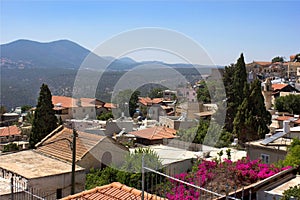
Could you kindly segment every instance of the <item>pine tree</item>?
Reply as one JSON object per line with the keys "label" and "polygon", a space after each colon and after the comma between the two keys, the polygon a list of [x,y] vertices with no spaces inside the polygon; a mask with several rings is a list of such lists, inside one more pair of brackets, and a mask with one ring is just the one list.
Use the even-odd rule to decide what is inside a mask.
{"label": "pine tree", "polygon": [[39,142],[52,131],[57,127],[57,119],[53,110],[52,97],[51,93],[47,85],[46,84],[42,84],[39,95],[38,102],[34,115],[33,123],[29,141],[30,148],[34,148],[37,143]]}
{"label": "pine tree", "polygon": [[238,108],[238,111],[235,117],[234,122],[234,128],[233,133],[238,136],[240,142],[243,143],[247,141],[257,140],[258,139],[263,138],[265,134],[269,132],[268,126],[271,122],[271,115],[266,109],[264,103],[264,99],[262,95],[261,88],[261,84],[259,80],[255,80],[251,85],[249,95],[245,97],[242,103]]}

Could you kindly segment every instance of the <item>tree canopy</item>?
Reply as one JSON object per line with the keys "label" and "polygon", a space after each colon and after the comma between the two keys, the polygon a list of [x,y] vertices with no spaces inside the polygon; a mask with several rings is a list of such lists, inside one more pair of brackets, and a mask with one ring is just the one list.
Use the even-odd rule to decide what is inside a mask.
{"label": "tree canopy", "polygon": [[300,165],[300,140],[296,138],[294,138],[292,142],[290,147],[289,147],[287,155],[283,163],[284,163],[284,166],[291,166],[296,167]]}
{"label": "tree canopy", "polygon": [[154,88],[149,92],[148,96],[151,98],[162,98],[163,96],[163,89],[161,88]]}
{"label": "tree canopy", "polygon": [[224,147],[228,146],[231,142],[232,137],[231,133],[228,132],[221,126],[213,120],[206,120],[200,119],[199,122],[198,126],[194,127],[184,130],[180,130],[177,134],[180,138],[180,140],[188,142],[191,142],[199,144],[203,144],[216,147]]}
{"label": "tree canopy", "polygon": [[256,140],[264,137],[265,134],[269,133],[269,130],[267,126],[271,123],[271,115],[266,109],[264,103],[264,99],[262,95],[261,88],[261,83],[257,78],[251,85],[249,92],[249,95],[245,97],[242,103],[238,108],[238,111],[235,117],[234,122],[234,129],[233,133],[237,136],[241,142]]}
{"label": "tree canopy", "polygon": [[248,88],[246,68],[243,54],[241,54],[239,59],[238,59],[236,64],[225,67],[225,69],[223,79],[224,84],[226,92],[227,105],[227,109],[225,121],[225,127],[228,132],[232,132],[233,130],[233,122],[236,115],[238,111],[238,107],[241,105],[244,100],[245,96],[247,96]]}
{"label": "tree canopy", "polygon": [[272,63],[279,62],[284,62],[284,57],[280,56],[276,56],[278,57],[275,57],[272,59]]}
{"label": "tree canopy", "polygon": [[300,114],[300,95],[292,95],[292,94],[290,95],[279,97],[275,100],[275,109],[279,111],[280,112],[288,112],[294,114]]}
{"label": "tree canopy", "polygon": [[[162,166],[161,162],[158,156],[154,151],[147,148],[140,148],[133,150],[135,151],[125,156],[125,161],[120,170],[118,170],[112,167],[107,167],[102,170],[98,170],[92,169],[88,175],[87,173],[86,184],[86,189],[90,189],[99,186],[111,183],[112,182],[119,182],[128,186],[138,188],[136,189],[141,189],[141,181],[142,173],[141,175],[142,163],[142,158],[144,155],[144,160],[145,166],[154,169],[160,169]],[[150,180],[154,175],[153,173],[147,172],[145,175],[146,180]]]}
{"label": "tree canopy", "polygon": [[42,84],[39,95],[38,102],[36,109],[34,113],[34,117],[32,125],[32,130],[30,135],[29,142],[30,148],[34,148],[36,143],[37,144],[39,142],[57,127],[57,118],[53,109],[52,98],[51,92],[46,84]]}
{"label": "tree canopy", "polygon": [[249,87],[247,80],[247,76],[243,53],[242,53],[236,64],[226,67],[225,68],[223,79],[225,87],[226,93],[226,100],[227,106],[226,110],[225,127],[226,131],[232,133],[240,139],[238,140],[242,143],[246,141],[255,140],[263,137],[269,130],[267,126],[271,123],[271,117],[270,113],[266,109],[264,103],[264,99],[262,95],[261,88],[261,83],[258,79],[253,82]]}
{"label": "tree canopy", "polygon": [[[127,89],[122,91],[121,91],[114,97],[113,102],[119,105],[119,107],[122,111],[126,111],[128,108],[128,111],[129,113],[125,113],[128,117],[128,114],[132,117],[134,114],[137,106],[138,100],[139,94],[140,96],[140,91],[132,91],[131,89]],[[130,107],[127,108],[127,106],[128,106]]]}

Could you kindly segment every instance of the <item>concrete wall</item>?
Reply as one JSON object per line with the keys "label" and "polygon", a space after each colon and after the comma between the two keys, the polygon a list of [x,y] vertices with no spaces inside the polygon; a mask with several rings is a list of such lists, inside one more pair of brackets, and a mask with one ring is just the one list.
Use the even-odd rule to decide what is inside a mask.
{"label": "concrete wall", "polygon": [[[92,168],[102,168],[100,167],[104,165],[102,164],[108,165],[112,164],[114,166],[119,166],[124,162],[125,154],[126,156],[129,152],[128,148],[116,143],[113,139],[107,138],[105,138],[100,142],[87,154],[79,161],[77,163],[79,166],[84,167],[87,171],[91,169]],[[105,152],[109,153],[111,156],[111,163],[107,163],[107,161],[102,161],[102,159],[106,159],[102,156],[106,153]]]}
{"label": "concrete wall", "polygon": [[[64,197],[70,195],[71,189],[71,173],[66,173],[64,174],[56,175],[47,177],[43,177],[35,179],[30,179],[28,182],[28,187],[33,188],[34,188],[43,192],[47,192],[49,194],[55,193],[56,195],[57,189],[62,189],[62,196]],[[82,170],[80,171],[76,171],[75,176],[75,193],[82,192],[85,188],[85,172],[86,171]]]}
{"label": "concrete wall", "polygon": [[184,160],[176,162],[170,164],[165,167],[166,173],[168,175],[174,176],[172,175],[176,174],[179,174],[184,172],[188,172],[187,171],[192,169],[193,164],[193,160],[191,159],[188,159]]}
{"label": "concrete wall", "polygon": [[247,154],[250,158],[252,160],[256,159],[260,159],[261,158],[261,154],[264,154],[269,155],[269,163],[274,163],[279,161],[280,160],[284,160],[287,153],[286,151],[276,149],[272,149],[267,147],[265,147],[249,146],[247,149]]}
{"label": "concrete wall", "polygon": [[[32,179],[29,179],[27,183],[28,192],[30,192],[40,197],[46,197],[47,200],[55,200],[56,198],[57,193],[57,189],[62,189],[62,197],[64,197],[70,195],[71,191],[71,173],[65,173],[63,174],[55,175],[51,176]],[[76,171],[75,176],[75,193],[82,192],[85,188],[85,174],[84,170],[80,170],[82,171]],[[33,198],[30,194],[22,192],[20,189],[18,193],[14,193],[14,199],[18,200],[21,199],[32,199],[34,200],[38,198]],[[11,200],[11,193],[7,194],[5,194],[0,196],[0,200]]]}
{"label": "concrete wall", "polygon": [[106,126],[105,134],[108,136],[113,136],[113,134],[117,134],[123,129],[121,128],[125,128],[125,132],[127,132],[127,133],[132,131],[133,129],[133,121],[107,121]]}

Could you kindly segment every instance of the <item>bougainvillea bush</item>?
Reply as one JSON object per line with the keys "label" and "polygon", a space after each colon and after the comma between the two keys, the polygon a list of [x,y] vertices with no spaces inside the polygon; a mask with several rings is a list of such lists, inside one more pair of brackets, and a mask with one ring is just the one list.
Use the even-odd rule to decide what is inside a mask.
{"label": "bougainvillea bush", "polygon": [[[252,162],[249,158],[245,158],[233,163],[231,160],[224,159],[224,162],[219,163],[215,161],[199,160],[198,164],[194,166],[192,172],[188,173],[184,173],[174,176],[179,179],[198,186],[202,187],[220,194],[220,193],[225,195],[226,193],[251,184],[269,177],[283,170],[290,168],[291,167],[278,168],[271,164],[271,165],[263,163],[261,160],[252,160]],[[167,195],[168,200],[188,200],[199,199],[200,196],[204,198],[213,195],[208,193],[176,181],[170,180],[172,184],[171,190]]]}

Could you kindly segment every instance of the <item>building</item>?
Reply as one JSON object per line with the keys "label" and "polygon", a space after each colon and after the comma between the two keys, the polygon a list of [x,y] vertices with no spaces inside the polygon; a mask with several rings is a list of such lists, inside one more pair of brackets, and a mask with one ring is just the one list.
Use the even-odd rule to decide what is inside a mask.
{"label": "building", "polygon": [[185,101],[191,102],[195,102],[199,101],[197,99],[197,93],[195,89],[196,88],[194,88],[190,86],[185,86],[187,87],[181,87],[177,89],[178,98]]}
{"label": "building", "polygon": [[154,127],[142,129],[140,130],[129,132],[129,134],[134,135],[136,138],[136,142],[141,144],[148,145],[159,144],[163,144],[163,139],[171,139],[176,138],[176,132],[178,132],[174,129],[169,128],[160,126],[154,126]]}
{"label": "building", "polygon": [[0,151],[2,151],[4,150],[4,146],[12,142],[17,143],[15,144],[19,145],[19,149],[26,149],[28,145],[27,139],[27,135],[23,137],[21,130],[18,127],[14,125],[15,126],[1,127],[0,128]]}
{"label": "building", "polygon": [[16,123],[18,123],[20,115],[16,113],[5,113],[1,115],[0,116],[0,126],[10,126]]}
{"label": "building", "polygon": [[[113,183],[95,188],[90,190],[84,191],[74,195],[71,195],[62,199],[63,200],[142,200],[142,191],[136,189],[125,185],[118,182],[113,182]],[[161,200],[165,199],[155,195],[153,195],[146,192],[144,194],[144,199],[147,200]]]}
{"label": "building", "polygon": [[278,181],[273,182],[273,183],[268,185],[266,189],[263,191],[258,192],[257,196],[261,199],[270,200],[278,200],[282,199],[284,191],[289,189],[291,187],[298,186],[300,182],[300,175],[298,175],[294,173],[290,173],[282,179]]}
{"label": "building", "polygon": [[275,98],[279,97],[282,92],[289,93],[295,93],[300,92],[297,89],[292,86],[288,84],[285,84],[280,83],[276,84],[272,84],[272,90],[273,90],[272,94],[274,97]]}
{"label": "building", "polygon": [[273,62],[257,61],[253,61],[253,62],[246,65],[246,69],[248,73],[249,72],[251,71],[255,73],[256,74],[261,74],[267,72],[268,72],[268,68],[272,63]]}
{"label": "building", "polygon": [[158,121],[160,116],[170,116],[174,115],[174,107],[172,107],[169,105],[171,101],[166,101],[162,98],[154,98],[152,99],[148,97],[139,97],[139,109],[143,114],[147,113],[147,117],[154,120]]}
{"label": "building", "polygon": [[78,98],[78,99],[70,97],[60,96],[52,96],[52,102],[54,106],[55,113],[57,117],[61,117],[64,122],[67,119],[96,119],[96,116],[109,109],[104,108],[105,104],[105,103],[97,99],[93,98]]}
{"label": "building", "polygon": [[163,126],[169,128],[176,129],[174,130],[186,129],[197,126],[197,121],[193,120],[189,120],[184,116],[160,116],[159,118],[159,122],[160,126]]}
{"label": "building", "polygon": [[263,85],[262,92],[264,99],[265,106],[267,110],[270,110],[272,106],[272,91],[273,93],[272,83],[270,78],[267,78]]}
{"label": "building", "polygon": [[[111,138],[105,136],[97,135],[80,131],[77,131],[78,136],[76,140],[76,164],[84,168],[87,172],[92,168],[103,168],[112,164],[115,166],[118,166],[122,164],[125,156],[129,151],[126,147],[118,143]],[[70,147],[70,142],[72,141],[73,131],[72,129],[67,128],[60,126],[55,130],[47,136],[39,143],[35,146],[37,147],[36,151],[43,154],[47,155],[66,162],[72,162],[72,151]]]}
{"label": "building", "polygon": [[[194,162],[198,157],[202,156],[202,152],[195,152],[184,149],[163,145],[152,145],[147,147],[148,148],[157,154],[160,160],[166,174],[171,175],[182,173],[191,170]],[[134,148],[130,150],[134,152]]]}
{"label": "building", "polygon": [[[265,139],[260,140],[256,141],[248,142],[245,145],[247,150],[247,154],[250,158],[251,160],[260,159],[266,163],[275,163],[279,161],[280,160],[284,160],[287,154],[287,149],[289,145],[290,145],[292,140],[289,138],[285,138],[281,137],[277,139],[275,139],[271,142],[267,143],[262,142],[266,140]],[[268,135],[266,139],[269,137],[271,138],[272,137]]]}
{"label": "building", "polygon": [[[6,200],[11,199],[11,182],[16,187],[14,192],[16,193],[14,199],[23,199],[25,195],[25,190],[33,192],[36,196],[36,192],[43,193],[47,199],[57,199],[69,195],[71,191],[71,177],[72,167],[70,163],[61,161],[42,154],[34,150],[29,150],[25,151],[22,151],[15,153],[3,155],[0,156],[0,200]],[[75,193],[84,190],[85,184],[85,169],[76,165],[75,170]]]}

